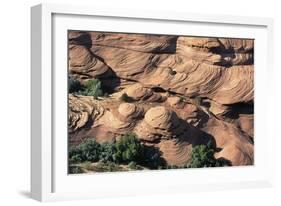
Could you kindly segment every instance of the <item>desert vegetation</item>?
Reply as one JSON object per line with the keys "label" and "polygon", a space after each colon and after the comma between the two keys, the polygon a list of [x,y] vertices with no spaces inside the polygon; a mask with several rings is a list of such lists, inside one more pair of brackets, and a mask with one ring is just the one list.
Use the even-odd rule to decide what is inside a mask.
{"label": "desert vegetation", "polygon": [[102,89],[101,82],[99,79],[94,79],[86,81],[84,84],[82,84],[77,80],[72,77],[70,77],[69,80],[69,93],[74,93],[79,95],[90,96],[94,97],[96,99],[99,97],[104,95],[104,93]]}
{"label": "desert vegetation", "polygon": [[[78,145],[70,147],[69,154],[70,168],[77,168],[75,169],[69,169],[72,171],[80,171],[79,173],[85,169],[89,171],[121,171],[127,169],[133,170],[141,168],[143,169],[146,168],[152,169],[163,168],[166,166],[165,161],[161,157],[159,150],[152,148],[141,143],[139,139],[135,134],[131,133],[127,133],[122,135],[118,141],[114,142],[106,142],[101,144],[97,143],[94,139],[87,139]],[[122,163],[123,167],[117,167]]]}
{"label": "desert vegetation", "polygon": [[[87,139],[78,145],[71,147],[69,152],[70,168],[70,173],[82,173],[84,169],[87,171],[104,172],[121,171],[143,169],[168,169],[191,168],[213,167],[224,166],[230,166],[230,162],[222,159],[215,159],[214,154],[214,150],[210,143],[206,145],[197,145],[192,150],[191,160],[180,166],[167,164],[163,158],[161,158],[161,153],[156,148],[145,146],[147,145],[141,143],[138,137],[132,133],[125,133],[117,142],[107,142],[100,144],[94,140]],[[120,167],[121,164],[124,167]]]}
{"label": "desert vegetation", "polygon": [[206,145],[204,144],[195,146],[192,150],[191,159],[190,163],[188,165],[189,168],[194,168],[211,167],[215,167],[230,166],[231,164],[230,162],[223,158],[216,159],[214,156],[215,152],[214,148],[212,147],[210,142]]}

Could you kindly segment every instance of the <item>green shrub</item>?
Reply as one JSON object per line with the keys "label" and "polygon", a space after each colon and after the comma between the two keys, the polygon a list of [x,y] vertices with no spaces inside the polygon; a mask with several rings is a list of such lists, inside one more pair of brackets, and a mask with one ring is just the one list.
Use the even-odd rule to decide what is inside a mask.
{"label": "green shrub", "polygon": [[134,102],[134,99],[126,94],[127,93],[123,93],[120,98],[121,101],[129,103],[132,102]]}
{"label": "green shrub", "polygon": [[208,167],[212,167],[215,165],[214,150],[207,145],[197,145],[192,149],[191,160],[189,167],[193,168]]}
{"label": "green shrub", "polygon": [[98,161],[99,159],[100,148],[100,144],[99,144],[94,140],[86,139],[83,143],[79,145],[79,147],[82,151],[83,159],[85,161],[92,161],[90,162]]}
{"label": "green shrub", "polygon": [[102,86],[101,85],[101,81],[97,79],[91,79],[93,80],[88,80],[85,84],[83,90],[79,91],[80,96],[81,95],[88,96],[92,96],[96,99],[101,96],[103,96]]}
{"label": "green shrub", "polygon": [[228,160],[222,159],[215,159],[214,155],[215,151],[212,146],[210,141],[207,145],[199,145],[195,146],[192,150],[191,159],[191,161],[189,165],[189,168],[193,168],[212,167],[226,166],[230,165],[230,162]]}
{"label": "green shrub", "polygon": [[139,162],[143,154],[143,146],[140,141],[135,134],[131,133],[127,133],[127,134],[122,135],[120,140],[116,142],[115,147],[116,145],[116,153],[114,154],[114,158],[117,162],[122,163],[128,163],[132,161]]}
{"label": "green shrub", "polygon": [[72,146],[71,148],[70,146],[69,153],[69,159],[70,163],[78,163],[83,161],[82,152],[83,151],[76,146]]}
{"label": "green shrub", "polygon": [[101,143],[101,148],[99,158],[100,161],[105,162],[114,162],[116,161],[115,157],[114,153],[115,154],[117,150],[114,143],[112,142],[106,142],[102,144]]}
{"label": "green shrub", "polygon": [[68,89],[69,93],[79,92],[83,87],[80,82],[72,77],[69,77],[68,82]]}
{"label": "green shrub", "polygon": [[152,146],[148,146],[144,145],[144,148],[143,157],[140,161],[142,164],[152,169],[154,169],[165,168],[166,164],[166,161],[162,158],[162,154],[159,150],[159,149]]}
{"label": "green shrub", "polygon": [[71,163],[77,163],[87,161],[94,162],[99,160],[99,156],[101,148],[100,144],[99,144],[94,140],[87,139],[81,143],[77,146],[74,146],[70,148],[69,153],[69,159]]}

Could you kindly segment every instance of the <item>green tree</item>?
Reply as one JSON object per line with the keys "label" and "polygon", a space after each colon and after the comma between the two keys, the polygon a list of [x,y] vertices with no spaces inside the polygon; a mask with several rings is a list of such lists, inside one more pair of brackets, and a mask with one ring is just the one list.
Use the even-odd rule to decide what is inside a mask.
{"label": "green tree", "polygon": [[161,168],[165,168],[167,165],[166,161],[163,159],[162,154],[159,150],[159,149],[153,146],[148,146],[144,145],[144,147],[143,158],[140,160],[142,164],[150,168],[154,169]]}
{"label": "green tree", "polygon": [[69,153],[69,159],[70,163],[78,163],[83,161],[82,153],[81,149],[78,148],[78,146],[72,146],[71,148],[70,146]]}
{"label": "green tree", "polygon": [[86,161],[92,161],[90,162],[98,161],[99,159],[100,148],[100,144],[99,144],[94,140],[88,139],[83,142],[83,143],[79,145],[79,149],[83,150],[82,151],[83,160]]}
{"label": "green tree", "polygon": [[101,82],[99,79],[91,79],[93,80],[89,80],[85,83],[84,88],[83,90],[79,92],[79,94],[87,96],[93,96],[96,100],[99,96],[103,96],[103,94]]}
{"label": "green tree", "polygon": [[82,86],[80,82],[72,77],[71,75],[68,80],[68,89],[69,93],[72,93],[80,91],[82,88]]}
{"label": "green tree", "polygon": [[132,161],[139,162],[142,156],[143,152],[143,146],[140,141],[135,134],[131,133],[127,133],[127,134],[122,135],[120,140],[116,142],[115,147],[116,145],[116,153],[114,154],[114,158],[117,162],[124,163],[128,163]]}
{"label": "green tree", "polygon": [[215,162],[214,156],[214,152],[212,148],[210,148],[206,145],[196,145],[192,150],[190,167],[193,168],[207,167],[211,167],[214,166]]}
{"label": "green tree", "polygon": [[115,157],[114,153],[115,154],[117,150],[114,142],[106,142],[102,144],[101,143],[101,148],[99,158],[100,161],[105,162],[114,162],[116,161]]}
{"label": "green tree", "polygon": [[210,142],[206,145],[199,145],[195,146],[192,150],[191,159],[191,161],[189,165],[189,168],[195,168],[210,167],[214,167],[225,166],[230,165],[230,162],[224,159],[215,159],[214,155],[215,151],[212,146],[211,142]]}
{"label": "green tree", "polygon": [[69,151],[69,159],[71,163],[77,163],[87,161],[94,162],[99,160],[99,156],[101,148],[100,144],[98,144],[95,140],[87,139],[86,140],[79,144],[79,145],[71,147]]}

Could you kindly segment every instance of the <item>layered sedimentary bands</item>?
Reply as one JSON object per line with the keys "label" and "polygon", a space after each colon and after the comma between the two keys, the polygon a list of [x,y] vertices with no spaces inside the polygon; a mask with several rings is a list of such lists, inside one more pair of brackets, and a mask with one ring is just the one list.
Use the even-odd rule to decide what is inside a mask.
{"label": "layered sedimentary bands", "polygon": [[[250,165],[254,163],[254,137],[253,128],[254,120],[253,116],[254,98],[254,70],[253,61],[254,41],[243,39],[209,38],[178,36],[124,34],[97,32],[74,32],[69,32],[69,74],[82,83],[90,79],[98,78],[102,83],[102,87],[110,91],[108,97],[102,97],[97,100],[92,97],[69,94],[69,136],[71,144],[78,144],[85,138],[94,138],[99,142],[111,141],[119,138],[121,134],[130,131],[135,133],[144,144],[152,145],[160,150],[167,163],[173,165],[183,165],[190,160],[192,147],[199,144],[206,144],[211,141],[216,145],[216,158],[222,157],[230,161],[232,165]],[[123,102],[120,98],[124,93],[133,101]]]}

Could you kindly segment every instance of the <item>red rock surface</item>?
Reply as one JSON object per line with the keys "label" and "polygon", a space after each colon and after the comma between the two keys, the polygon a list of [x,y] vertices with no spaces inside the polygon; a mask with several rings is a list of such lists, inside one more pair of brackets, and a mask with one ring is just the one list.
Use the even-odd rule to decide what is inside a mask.
{"label": "red rock surface", "polygon": [[[242,39],[209,38],[177,36],[128,34],[123,34],[99,32],[69,32],[69,74],[81,82],[98,77],[106,87],[114,91],[109,97],[96,100],[90,97],[69,94],[69,136],[71,144],[76,144],[84,138],[94,138],[100,142],[114,140],[127,131],[135,132],[143,142],[148,142],[161,150],[164,158],[170,165],[182,165],[190,160],[192,146],[214,141],[218,149],[216,157],[222,157],[231,161],[232,165],[250,165],[254,163],[254,116],[253,112],[254,100],[254,74],[253,55],[254,41]],[[135,101],[130,103],[125,103],[120,100],[120,96],[125,93]]]}

